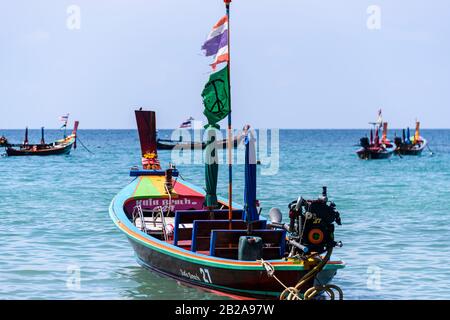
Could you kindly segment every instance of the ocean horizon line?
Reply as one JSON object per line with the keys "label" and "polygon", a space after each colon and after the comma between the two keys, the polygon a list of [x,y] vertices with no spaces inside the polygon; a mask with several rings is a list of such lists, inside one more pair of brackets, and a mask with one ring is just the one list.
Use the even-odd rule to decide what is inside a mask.
{"label": "ocean horizon line", "polygon": [[[300,130],[307,131],[354,131],[369,130],[372,128],[290,128],[262,127],[260,128],[256,128],[256,130],[272,130],[274,129],[288,131],[296,131]],[[136,128],[79,128],[78,131],[124,131],[137,130]],[[449,128],[421,128],[421,130],[436,130],[434,131],[443,130],[450,130],[450,126]],[[25,130],[25,128],[0,128],[0,130],[9,131]],[[45,128],[45,130],[59,131],[63,131],[63,129],[57,128]],[[182,128],[159,128],[156,130],[177,130]],[[389,131],[402,130],[407,128],[389,128]],[[29,130],[41,130],[41,127],[37,128],[32,128],[28,127]],[[73,129],[71,128],[67,128],[67,133]],[[415,126],[411,126],[410,129],[415,130]],[[232,130],[240,130],[238,126]],[[225,127],[220,130],[227,130]],[[192,130],[189,127],[188,130]]]}

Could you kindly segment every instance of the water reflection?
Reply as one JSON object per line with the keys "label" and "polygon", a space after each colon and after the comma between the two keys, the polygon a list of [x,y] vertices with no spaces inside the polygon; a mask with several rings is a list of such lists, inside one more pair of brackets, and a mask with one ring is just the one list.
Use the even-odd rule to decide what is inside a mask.
{"label": "water reflection", "polygon": [[156,273],[139,266],[131,266],[133,267],[123,268],[118,271],[119,274],[130,282],[130,286],[121,292],[120,294],[123,299],[140,299],[163,300],[179,299],[182,300],[217,300],[228,299],[224,297],[210,293],[200,289],[190,287],[178,281],[159,275]]}

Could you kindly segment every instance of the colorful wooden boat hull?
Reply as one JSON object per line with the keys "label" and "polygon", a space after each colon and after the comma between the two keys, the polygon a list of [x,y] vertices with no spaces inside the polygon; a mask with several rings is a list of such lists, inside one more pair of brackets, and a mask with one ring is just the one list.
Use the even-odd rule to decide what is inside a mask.
{"label": "colorful wooden boat hull", "polygon": [[[186,142],[182,142],[171,140],[157,139],[157,150],[173,150],[174,148],[183,149],[189,149],[193,150],[198,149],[206,149],[206,143],[198,142],[191,142],[193,143]],[[233,139],[233,148],[237,148],[242,141],[243,137],[244,136],[240,136]],[[229,142],[225,139],[217,142],[217,146],[220,148],[226,148]]]}
{"label": "colorful wooden boat hull", "polygon": [[398,154],[408,156],[418,156],[422,154],[428,143],[427,140],[426,140],[422,138],[422,143],[419,145],[402,145],[397,147],[395,151],[397,155]]}
{"label": "colorful wooden boat hull", "polygon": [[[214,263],[206,263],[203,261],[199,263],[191,262],[181,257],[173,257],[150,248],[136,240],[129,238],[131,244],[136,254],[138,263],[144,267],[156,272],[197,287],[201,287],[244,297],[263,298],[277,298],[283,289],[279,283],[273,278],[268,276],[265,270],[252,269],[246,270],[243,268],[231,268],[231,266],[215,266]],[[305,270],[291,270],[277,271],[277,277],[284,283],[288,283],[294,285],[306,274]],[[319,274],[319,283],[329,283],[337,272],[335,268],[327,268]]]}
{"label": "colorful wooden boat hull", "polygon": [[[6,154],[9,156],[39,156],[62,155],[66,155],[70,153],[73,146],[76,147],[77,133],[79,121],[75,121],[74,126],[72,133],[68,136],[62,139],[58,140],[53,143],[49,144],[44,144],[44,131],[42,127],[42,135],[41,144],[8,144],[6,147]],[[27,127],[25,141],[28,142],[28,129]]]}
{"label": "colorful wooden boat hull", "polygon": [[[163,275],[176,279],[189,285],[244,297],[263,298],[277,298],[284,289],[275,279],[268,276],[266,271],[259,261],[242,261],[215,257],[190,251],[155,238],[139,230],[128,218],[125,211],[126,205],[135,200],[138,195],[145,196],[139,192],[149,189],[143,186],[142,179],[153,180],[153,177],[141,177],[134,180],[113,199],[110,206],[110,216],[115,224],[128,238],[136,254],[138,263],[147,268]],[[288,286],[294,286],[309,271],[302,262],[280,259],[268,261],[275,267],[275,275]],[[330,282],[338,270],[345,267],[342,261],[333,261],[328,263],[317,279],[323,284]],[[184,181],[176,183],[183,185],[184,190],[179,196],[187,196],[189,192],[195,195],[200,194],[204,195],[202,190]],[[219,202],[226,203],[225,199],[219,198]],[[173,209],[178,210],[178,206]]]}
{"label": "colorful wooden boat hull", "polygon": [[157,142],[157,149],[160,150],[173,150],[175,147],[179,149],[204,149],[206,146],[206,144],[201,142],[195,142],[191,143],[175,141],[171,140],[166,140],[158,139]]}
{"label": "colorful wooden boat hull", "polygon": [[31,148],[27,149],[19,148],[21,149],[16,149],[12,147],[6,147],[6,154],[9,156],[40,156],[61,155],[65,155],[70,154],[73,145],[76,139],[74,139],[68,143],[60,145],[55,146],[47,149],[38,149],[34,152]]}
{"label": "colorful wooden boat hull", "polygon": [[386,148],[385,150],[381,151],[373,151],[369,149],[363,148],[360,149],[356,152],[359,158],[363,160],[371,160],[388,159],[394,154],[395,148],[396,147],[391,147],[393,148]]}

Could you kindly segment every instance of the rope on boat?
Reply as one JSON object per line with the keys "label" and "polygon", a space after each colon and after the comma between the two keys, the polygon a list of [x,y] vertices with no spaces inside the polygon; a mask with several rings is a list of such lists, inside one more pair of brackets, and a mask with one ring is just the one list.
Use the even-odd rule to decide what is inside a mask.
{"label": "rope on boat", "polygon": [[310,300],[317,296],[319,294],[323,292],[327,293],[330,298],[330,300],[335,300],[336,296],[336,295],[334,291],[338,292],[339,300],[343,300],[343,294],[342,289],[335,285],[330,284],[328,285],[321,285],[315,286],[307,290],[304,294],[304,300]]}
{"label": "rope on boat", "polygon": [[427,147],[430,152],[430,154],[431,156],[435,154],[434,153],[431,149],[427,143]]}
{"label": "rope on boat", "polygon": [[285,290],[283,292],[280,296],[280,300],[285,300],[281,298],[284,292],[285,293],[289,293],[288,297],[290,298],[286,300],[301,300],[301,299],[298,293],[300,292],[293,287],[288,287],[280,280],[275,276],[275,270],[273,266],[268,262],[261,259],[261,263],[264,268],[265,268],[267,273],[269,277],[273,277]]}
{"label": "rope on boat", "polygon": [[76,139],[80,142],[84,149],[90,153],[91,154],[95,154],[87,148],[81,140],[78,135],[77,135]]}
{"label": "rope on boat", "polygon": [[305,284],[316,276],[320,272],[321,272],[329,260],[331,256],[333,249],[329,248],[325,257],[313,268],[304,276],[300,280],[294,287],[288,287],[279,279],[275,275],[275,268],[268,262],[261,259],[261,264],[265,269],[269,277],[274,278],[285,290],[280,294],[279,299],[282,300],[308,300],[312,299],[318,295],[323,292],[327,293],[331,300],[336,300],[335,290],[338,294],[338,299],[343,301],[343,292],[338,286],[330,284],[324,285],[317,285],[310,288],[306,290],[304,294],[300,294],[302,288]]}

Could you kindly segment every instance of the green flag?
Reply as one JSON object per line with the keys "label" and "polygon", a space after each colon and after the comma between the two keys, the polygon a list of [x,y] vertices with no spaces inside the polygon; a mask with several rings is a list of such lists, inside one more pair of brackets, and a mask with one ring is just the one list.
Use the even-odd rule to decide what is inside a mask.
{"label": "green flag", "polygon": [[217,124],[220,120],[224,119],[230,112],[229,89],[229,83],[228,68],[226,67],[221,70],[211,75],[208,82],[205,87],[202,93],[203,101],[204,107],[205,105],[204,114],[208,120],[208,125],[213,127],[220,128]]}

